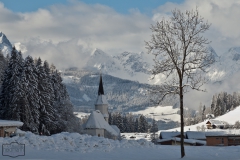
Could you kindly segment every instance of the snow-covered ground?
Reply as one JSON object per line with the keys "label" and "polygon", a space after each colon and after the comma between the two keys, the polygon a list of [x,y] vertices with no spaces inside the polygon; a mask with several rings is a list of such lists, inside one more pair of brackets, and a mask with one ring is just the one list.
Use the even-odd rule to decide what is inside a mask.
{"label": "snow-covered ground", "polygon": [[155,120],[170,121],[178,121],[179,123],[180,119],[180,115],[176,113],[180,110],[178,108],[174,108],[171,106],[158,106],[154,107],[149,107],[143,110],[142,110],[135,112],[131,112],[134,114],[142,114],[147,117],[150,118],[154,118]]}
{"label": "snow-covered ground", "polygon": [[[0,138],[0,144],[8,144],[12,142],[17,142],[25,145],[25,156],[19,156],[14,159],[69,159],[100,160],[123,160],[169,160],[180,159],[180,146],[173,146],[155,145],[150,142],[143,139],[137,140],[126,140],[116,141],[99,137],[94,137],[87,135],[82,135],[75,133],[63,133],[50,136],[39,136],[28,132],[24,137]],[[209,160],[214,159],[223,160],[228,159],[235,160],[240,159],[240,146],[220,147],[196,146],[191,146],[189,147],[185,146],[186,157],[183,159],[194,160]],[[13,159],[10,157],[1,155],[0,159]],[[2,151],[2,145],[0,145],[1,149]]]}
{"label": "snow-covered ground", "polygon": [[74,112],[74,115],[77,117],[83,119],[81,118],[85,118],[89,116],[90,114],[91,113],[79,112]]}
{"label": "snow-covered ground", "polygon": [[[215,118],[215,120],[219,120],[225,122],[226,122],[231,125],[234,125],[236,121],[240,121],[240,106],[239,106],[234,109],[235,110],[230,111],[227,113],[221,116]],[[184,129],[184,131],[197,131],[197,127],[200,127],[205,126],[206,128],[206,123],[208,120],[203,121],[205,122],[201,122],[197,124],[189,126],[185,126]],[[234,129],[230,129],[232,130],[226,129],[228,130],[224,130],[228,133],[235,134],[240,134],[240,130]],[[176,127],[178,128],[169,129],[168,131],[180,131],[180,127]],[[222,129],[214,129],[214,131],[221,130],[222,132]],[[213,131],[213,129],[208,130],[211,131]],[[207,129],[204,131],[208,131]]]}
{"label": "snow-covered ground", "polygon": [[236,121],[240,121],[240,105],[238,108],[237,106],[234,110],[230,111],[227,113],[223,115],[216,118],[214,119],[227,122],[232,125],[234,125]]}

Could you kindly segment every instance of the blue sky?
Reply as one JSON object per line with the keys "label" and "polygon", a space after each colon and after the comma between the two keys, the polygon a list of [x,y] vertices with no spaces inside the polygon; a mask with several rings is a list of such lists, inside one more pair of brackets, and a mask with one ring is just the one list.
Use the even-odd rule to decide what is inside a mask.
{"label": "blue sky", "polygon": [[[151,14],[153,9],[155,9],[159,6],[164,4],[167,2],[178,3],[178,4],[183,2],[185,0],[80,0],[83,2],[87,4],[99,4],[106,5],[112,8],[116,11],[123,14],[128,14],[130,9],[138,9],[141,13]],[[59,4],[68,4],[70,0],[0,0],[4,5],[7,8],[15,12],[31,12],[35,11],[39,8],[45,8],[52,5]]]}

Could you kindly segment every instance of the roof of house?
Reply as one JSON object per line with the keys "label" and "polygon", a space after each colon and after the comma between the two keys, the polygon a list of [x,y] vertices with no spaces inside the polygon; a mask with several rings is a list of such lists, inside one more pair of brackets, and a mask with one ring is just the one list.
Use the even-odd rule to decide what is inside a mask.
{"label": "roof of house", "polygon": [[22,126],[23,124],[23,122],[10,120],[0,120],[0,126]]}
{"label": "roof of house", "polygon": [[207,132],[193,131],[187,131],[186,134],[186,138],[189,139],[206,139],[205,133]]}
{"label": "roof of house", "polygon": [[92,112],[89,117],[87,121],[84,125],[84,129],[104,129],[113,134],[114,135],[118,136],[119,135],[105,120],[103,116],[99,110],[95,110],[97,111],[92,111]]}
{"label": "roof of house", "polygon": [[120,136],[120,129],[115,125],[109,125],[117,132]]}
{"label": "roof of house", "polygon": [[207,131],[206,133],[205,131],[205,136],[217,136],[227,134],[227,132],[223,131]]}
{"label": "roof of house", "polygon": [[[172,132],[165,131],[161,131],[160,134],[159,138],[162,139],[166,139],[178,136],[182,135],[181,134],[181,132],[176,132],[170,131]],[[184,135],[185,137],[185,132]]]}
{"label": "roof of house", "polygon": [[209,121],[208,119],[206,123],[210,122],[212,125],[221,126],[225,124],[222,122],[222,121],[210,119]]}
{"label": "roof of house", "polygon": [[[204,145],[206,145],[206,141],[191,139],[184,139],[184,143],[192,144],[196,144],[196,143]],[[162,139],[156,141],[159,143],[160,143],[168,141],[173,141],[180,142],[181,140],[181,138],[175,137],[174,138]]]}

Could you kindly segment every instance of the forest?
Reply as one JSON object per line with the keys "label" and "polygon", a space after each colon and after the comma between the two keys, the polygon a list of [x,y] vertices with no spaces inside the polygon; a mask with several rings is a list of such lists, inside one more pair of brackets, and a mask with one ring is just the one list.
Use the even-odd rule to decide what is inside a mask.
{"label": "forest", "polygon": [[24,123],[20,129],[24,131],[30,131],[36,134],[45,135],[49,135],[66,131],[70,132],[74,131],[78,132],[80,130],[79,121],[73,114],[73,107],[71,103],[65,86],[62,82],[62,79],[60,74],[54,65],[49,66],[47,61],[42,62],[41,58],[34,59],[30,56],[28,56],[24,59],[20,51],[18,51],[13,47],[11,54],[4,57],[2,53],[0,53],[0,72],[1,80],[0,84],[1,88],[0,101],[0,119],[7,120],[13,120],[20,121]]}

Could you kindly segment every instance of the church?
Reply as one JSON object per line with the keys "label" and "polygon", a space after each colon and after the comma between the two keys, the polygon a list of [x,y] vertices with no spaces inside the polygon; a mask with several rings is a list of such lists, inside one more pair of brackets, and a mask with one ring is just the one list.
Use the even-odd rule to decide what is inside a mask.
{"label": "church", "polygon": [[118,127],[114,125],[109,125],[108,120],[109,116],[108,111],[108,103],[104,94],[103,83],[102,79],[102,75],[100,75],[100,80],[99,84],[98,95],[95,105],[95,111],[92,111],[88,119],[84,125],[83,124],[84,133],[94,136],[103,137],[113,139],[119,139],[120,137],[120,131]]}

